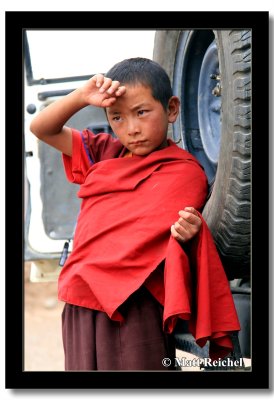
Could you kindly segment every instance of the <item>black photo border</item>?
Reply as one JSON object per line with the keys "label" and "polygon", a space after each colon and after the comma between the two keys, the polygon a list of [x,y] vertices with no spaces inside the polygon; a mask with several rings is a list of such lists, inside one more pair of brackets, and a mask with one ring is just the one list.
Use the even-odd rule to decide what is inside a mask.
{"label": "black photo border", "polygon": [[[269,15],[268,11],[196,12],[173,11],[129,12],[109,12],[83,11],[64,12],[8,11],[5,16],[6,30],[6,71],[5,75],[6,111],[6,139],[5,143],[6,161],[6,248],[6,292],[5,303],[6,388],[21,389],[200,389],[265,389],[269,387],[269,245],[268,237],[269,227],[268,207],[269,203],[269,75]],[[24,166],[23,143],[24,121],[23,98],[23,37],[22,33],[24,29],[85,29],[91,29],[234,29],[252,29],[252,139],[253,143],[252,160],[252,323],[252,349],[252,371],[232,372],[218,371],[206,373],[170,371],[166,372],[135,371],[123,372],[60,372],[24,371],[24,319],[23,256],[24,252],[23,205]]]}

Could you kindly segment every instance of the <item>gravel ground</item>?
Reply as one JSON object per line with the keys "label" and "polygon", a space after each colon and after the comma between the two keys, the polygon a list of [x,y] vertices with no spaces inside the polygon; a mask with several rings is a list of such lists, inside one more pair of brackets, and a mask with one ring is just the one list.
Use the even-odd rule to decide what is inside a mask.
{"label": "gravel ground", "polygon": [[30,263],[25,263],[25,317],[24,315],[25,326],[24,332],[25,352],[24,356],[25,362],[25,371],[64,371],[64,361],[62,340],[61,333],[61,315],[63,307],[63,303],[57,300],[57,283],[31,283],[29,279]]}

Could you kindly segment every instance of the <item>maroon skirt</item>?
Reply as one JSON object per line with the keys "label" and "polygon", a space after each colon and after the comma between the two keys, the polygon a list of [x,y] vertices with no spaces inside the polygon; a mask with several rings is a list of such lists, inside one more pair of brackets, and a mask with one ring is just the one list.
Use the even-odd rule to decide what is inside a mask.
{"label": "maroon skirt", "polygon": [[62,316],[62,329],[65,360],[65,370],[73,371],[101,370],[165,370],[172,369],[163,366],[162,362],[163,358],[170,358],[173,362],[175,355],[175,344],[172,336],[164,333],[162,327],[163,308],[145,288],[141,287],[118,308],[124,318],[123,322],[112,321],[105,313],[69,304],[65,304]]}

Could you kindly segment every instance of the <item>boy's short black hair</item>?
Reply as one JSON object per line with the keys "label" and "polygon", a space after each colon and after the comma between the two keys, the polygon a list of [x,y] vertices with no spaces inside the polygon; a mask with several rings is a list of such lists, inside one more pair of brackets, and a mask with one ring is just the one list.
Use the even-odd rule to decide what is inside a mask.
{"label": "boy's short black hair", "polygon": [[169,99],[173,95],[170,80],[166,72],[159,64],[152,60],[145,58],[136,57],[138,58],[132,58],[126,59],[114,65],[105,75],[107,77],[118,81],[122,84],[141,84],[151,88],[152,96],[163,105],[164,109],[167,109]]}

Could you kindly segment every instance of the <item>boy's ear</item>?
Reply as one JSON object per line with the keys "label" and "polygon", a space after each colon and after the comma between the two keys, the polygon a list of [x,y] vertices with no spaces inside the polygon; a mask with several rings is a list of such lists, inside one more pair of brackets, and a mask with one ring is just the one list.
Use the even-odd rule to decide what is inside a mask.
{"label": "boy's ear", "polygon": [[177,96],[173,96],[169,99],[168,108],[168,122],[172,123],[175,122],[179,113],[180,105],[180,101],[178,97]]}

